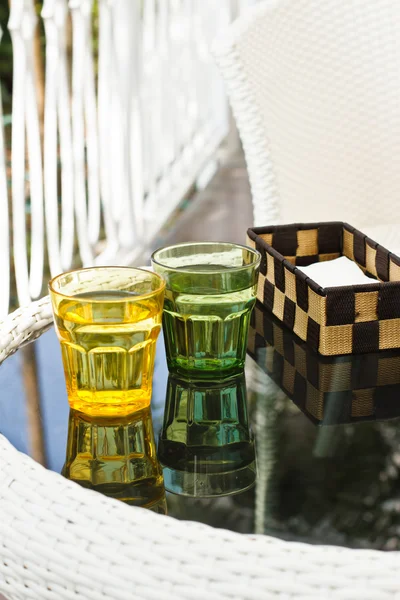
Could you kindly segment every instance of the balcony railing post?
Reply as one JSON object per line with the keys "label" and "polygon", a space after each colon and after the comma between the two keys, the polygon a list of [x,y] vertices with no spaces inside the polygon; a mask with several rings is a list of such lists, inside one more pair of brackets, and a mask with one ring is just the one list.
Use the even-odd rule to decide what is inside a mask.
{"label": "balcony railing post", "polygon": [[[11,3],[10,16],[8,25],[13,43],[13,97],[12,120],[12,200],[14,263],[19,303],[28,303],[31,297],[39,297],[42,286],[44,249],[43,196],[42,158],[39,119],[36,95],[33,40],[37,20],[31,0],[22,0]],[[25,175],[26,171],[25,154],[25,134],[26,134],[29,170],[31,223],[30,248],[30,270],[28,270],[28,249],[26,229]]]}

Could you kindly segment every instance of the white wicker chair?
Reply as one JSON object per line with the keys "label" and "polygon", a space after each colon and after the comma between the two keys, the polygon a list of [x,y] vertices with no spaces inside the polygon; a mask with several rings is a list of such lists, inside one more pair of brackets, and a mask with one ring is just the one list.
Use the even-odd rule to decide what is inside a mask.
{"label": "white wicker chair", "polygon": [[[295,599],[386,600],[400,599],[400,555],[395,553],[313,546],[285,542],[263,535],[242,535],[198,524],[161,517],[143,509],[130,507],[79,486],[55,473],[48,471],[25,455],[18,452],[0,434],[0,593],[10,600],[131,600],[157,600],[161,597],[172,600],[202,600],[206,597],[215,600],[244,600]],[[52,324],[48,301],[44,299],[14,313],[0,324],[1,360],[44,332]]]}
{"label": "white wicker chair", "polygon": [[395,250],[400,250],[400,123],[400,51],[398,27],[400,16],[400,3],[393,0],[351,0],[344,2],[328,0],[269,0],[257,5],[228,28],[214,45],[214,53],[224,78],[245,151],[252,189],[255,225],[299,221],[344,220],[366,231],[371,237]]}

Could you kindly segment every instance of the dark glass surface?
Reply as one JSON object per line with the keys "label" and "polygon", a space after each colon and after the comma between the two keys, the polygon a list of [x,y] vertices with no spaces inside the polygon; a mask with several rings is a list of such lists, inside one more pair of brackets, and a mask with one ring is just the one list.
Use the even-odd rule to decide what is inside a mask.
{"label": "dark glass surface", "polygon": [[[338,367],[342,371],[351,368],[354,389],[337,389],[346,386],[334,377],[330,385],[320,373],[329,373],[332,367],[324,365],[345,363],[343,358],[318,364],[320,382],[324,379],[323,397],[314,395],[319,386],[312,386],[312,395],[298,395],[298,374],[287,367],[284,349],[293,354],[290,344],[297,343],[275,330],[275,338],[271,337],[271,325],[264,338],[257,330],[254,317],[249,346],[252,357],[248,357],[245,381],[237,382],[236,392],[227,384],[208,385],[208,393],[172,382],[167,390],[168,375],[161,340],[158,346],[152,405],[154,436],[157,441],[164,428],[164,452],[166,429],[185,444],[194,436],[194,449],[189,458],[198,452],[199,440],[207,438],[210,447],[210,430],[215,434],[211,444],[248,443],[254,438],[257,458],[257,477],[253,487],[232,495],[228,487],[215,497],[197,497],[167,493],[167,509],[170,516],[198,521],[240,532],[268,534],[284,539],[362,548],[400,549],[400,417],[400,390],[400,358],[390,354],[383,370],[375,357],[352,357],[351,367]],[[50,331],[35,342],[42,401],[40,423],[45,443],[48,467],[60,473],[66,460],[69,409],[66,397],[59,347],[54,332]],[[22,385],[23,355],[19,352],[5,362],[0,371],[0,431],[19,449],[30,454],[34,451],[33,420],[29,415]],[[188,430],[188,398],[198,398],[196,412],[199,418],[194,429]],[[246,452],[232,455],[241,464],[251,464],[251,446],[246,446]],[[369,388],[357,388],[361,374],[371,380]],[[170,408],[174,403],[184,406],[183,418],[175,419],[180,410]],[[315,354],[310,359],[314,367],[308,367],[310,378],[315,377]],[[170,413],[163,425],[164,409],[167,395]],[[381,373],[380,379],[371,376],[373,367]],[[178,455],[180,462],[188,449]],[[248,403],[243,413],[243,401]],[[182,394],[187,394],[183,405]]]}

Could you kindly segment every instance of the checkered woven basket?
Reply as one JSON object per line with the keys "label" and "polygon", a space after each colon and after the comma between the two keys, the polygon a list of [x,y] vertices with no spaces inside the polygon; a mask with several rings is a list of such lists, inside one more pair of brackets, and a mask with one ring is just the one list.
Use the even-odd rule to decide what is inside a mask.
{"label": "checkered woven basket", "polygon": [[[319,353],[328,356],[374,352],[379,350],[400,348],[400,259],[356,229],[342,222],[299,224],[254,228],[248,230],[248,244],[258,249],[262,255],[257,297],[274,315]],[[337,258],[342,254],[355,261],[366,274],[376,279],[376,283],[337,287],[323,288],[296,267]]]}
{"label": "checkered woven basket", "polygon": [[324,357],[316,353],[257,302],[256,306],[252,314],[249,334],[248,351],[258,364],[314,423],[333,424],[353,422],[363,420],[387,419],[400,416],[400,351],[390,351],[348,356]]}

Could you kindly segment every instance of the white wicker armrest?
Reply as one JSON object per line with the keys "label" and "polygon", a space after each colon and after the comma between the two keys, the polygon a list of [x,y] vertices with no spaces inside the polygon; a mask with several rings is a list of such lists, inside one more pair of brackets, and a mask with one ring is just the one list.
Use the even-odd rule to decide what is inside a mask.
{"label": "white wicker armrest", "polygon": [[242,535],[198,524],[156,515],[144,509],[134,508],[81,487],[42,467],[16,450],[0,435],[0,592],[11,600],[97,600],[102,599],[129,600],[133,599],[157,600],[161,597],[167,600],[202,600],[206,598],[218,600],[265,600],[279,598],[293,598],[385,600],[400,598],[399,554],[282,542],[268,536]]}
{"label": "white wicker armrest", "polygon": [[34,340],[51,327],[53,320],[49,296],[47,296],[39,300],[17,310],[10,314],[2,321],[0,321],[0,364],[9,356],[15,352],[24,345]]}
{"label": "white wicker armrest", "polygon": [[[27,456],[18,451],[0,434],[0,593],[10,600],[158,600],[161,596],[167,600],[249,600],[290,599],[387,600],[400,599],[400,554],[317,546],[285,542],[263,535],[243,535],[190,522],[183,522],[138,508],[134,508],[81,487],[53,472],[48,471]],[[1,360],[37,337],[52,324],[48,297],[16,311],[0,323]]]}

